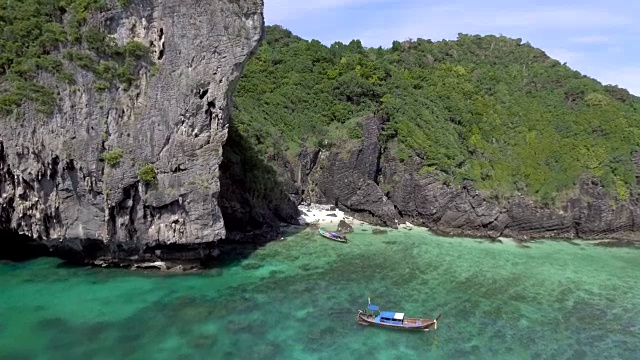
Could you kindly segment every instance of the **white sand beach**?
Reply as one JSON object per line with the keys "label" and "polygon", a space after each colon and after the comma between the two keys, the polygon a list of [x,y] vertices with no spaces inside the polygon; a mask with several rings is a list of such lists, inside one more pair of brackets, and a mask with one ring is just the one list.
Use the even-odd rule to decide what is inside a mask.
{"label": "white sand beach", "polygon": [[[367,224],[367,223],[356,219],[346,214],[332,205],[312,204],[310,205],[300,205],[298,207],[303,213],[299,220],[302,225],[315,224],[325,225],[328,224],[338,224],[342,219],[350,225]],[[418,227],[408,222],[403,223],[398,223],[399,228],[404,229],[410,229]]]}
{"label": "white sand beach", "polygon": [[312,204],[310,205],[301,205],[298,207],[303,213],[299,220],[303,224],[333,224],[337,225],[342,219],[350,225],[359,224],[364,224],[364,222],[357,220],[352,217],[347,215],[342,211],[331,205]]}

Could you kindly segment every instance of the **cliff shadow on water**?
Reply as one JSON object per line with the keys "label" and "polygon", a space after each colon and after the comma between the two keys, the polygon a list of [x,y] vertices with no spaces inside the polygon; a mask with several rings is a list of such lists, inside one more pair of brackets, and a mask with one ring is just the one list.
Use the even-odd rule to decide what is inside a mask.
{"label": "cliff shadow on water", "polygon": [[227,237],[219,242],[221,252],[218,263],[227,264],[247,257],[260,247],[271,241],[282,238],[282,227],[287,228],[287,233],[302,231],[303,227],[288,227],[292,225],[299,225],[298,219],[301,215],[296,203],[291,199],[285,185],[280,179],[275,169],[263,159],[259,150],[254,147],[236,127],[231,119],[227,139],[223,147],[222,162],[220,166],[220,183],[219,204],[227,233]]}

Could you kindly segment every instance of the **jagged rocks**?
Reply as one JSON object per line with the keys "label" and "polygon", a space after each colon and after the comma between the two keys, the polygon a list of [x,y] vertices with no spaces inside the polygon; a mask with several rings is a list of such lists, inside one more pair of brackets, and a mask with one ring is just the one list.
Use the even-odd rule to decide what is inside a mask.
{"label": "jagged rocks", "polygon": [[310,202],[335,204],[350,211],[359,220],[392,227],[397,227],[397,222],[400,217],[393,204],[385,195],[376,182],[377,180],[380,155],[380,146],[378,140],[381,118],[365,118],[364,123],[363,140],[359,145],[348,151],[339,148],[335,151],[321,152],[317,162],[317,168],[309,178],[310,184],[314,184],[307,195]]}

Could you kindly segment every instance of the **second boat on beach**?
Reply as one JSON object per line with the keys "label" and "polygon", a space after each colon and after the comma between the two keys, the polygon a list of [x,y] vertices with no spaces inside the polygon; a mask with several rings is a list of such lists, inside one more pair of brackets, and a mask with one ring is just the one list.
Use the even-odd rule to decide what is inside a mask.
{"label": "second boat on beach", "polygon": [[348,241],[345,235],[342,234],[338,232],[333,232],[325,230],[321,228],[317,231],[319,231],[320,235],[329,239],[336,241],[345,243]]}

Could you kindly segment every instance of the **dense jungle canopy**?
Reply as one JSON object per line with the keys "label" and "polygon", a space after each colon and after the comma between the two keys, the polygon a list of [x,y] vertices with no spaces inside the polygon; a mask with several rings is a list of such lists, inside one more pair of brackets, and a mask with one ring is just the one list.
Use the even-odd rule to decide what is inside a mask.
{"label": "dense jungle canopy", "polygon": [[400,162],[417,157],[423,163],[419,173],[436,172],[457,182],[467,179],[474,181],[480,189],[497,196],[522,193],[548,204],[575,188],[576,181],[585,174],[597,179],[620,200],[626,200],[636,184],[631,156],[640,144],[640,99],[620,87],[602,84],[549,57],[544,52],[521,40],[499,36],[459,35],[456,41],[433,41],[421,39],[394,42],[390,48],[365,48],[358,39],[346,44],[337,42],[328,47],[316,40],[308,41],[277,25],[266,28],[266,37],[257,54],[248,64],[236,91],[232,125],[266,157],[286,153],[292,160],[301,146],[318,147],[328,143],[337,146],[347,140],[361,137],[360,120],[368,114],[380,114],[388,117],[382,140],[388,153]]}

